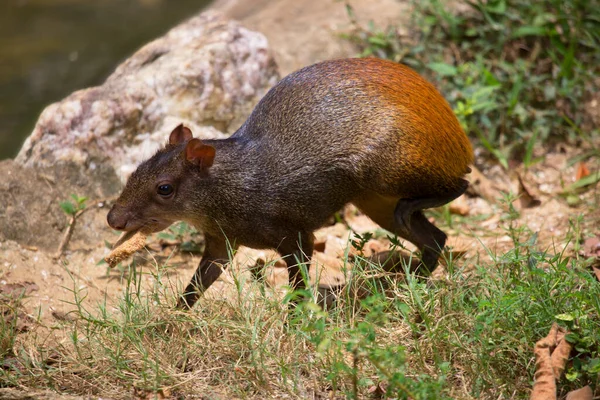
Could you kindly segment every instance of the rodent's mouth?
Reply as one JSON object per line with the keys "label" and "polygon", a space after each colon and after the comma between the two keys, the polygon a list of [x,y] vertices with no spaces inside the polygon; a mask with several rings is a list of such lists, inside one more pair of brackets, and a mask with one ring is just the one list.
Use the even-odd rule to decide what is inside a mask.
{"label": "rodent's mouth", "polygon": [[150,219],[149,221],[140,224],[139,222],[132,221],[128,221],[123,229],[119,229],[123,232],[128,234],[128,236],[132,235],[139,231],[145,234],[149,234],[158,232],[163,230],[169,227],[172,222],[167,221],[163,221],[155,219]]}
{"label": "rodent's mouth", "polygon": [[144,224],[139,230],[143,231],[145,233],[153,233],[161,231],[169,227],[172,223],[171,221],[163,221],[156,219],[151,219],[148,223]]}

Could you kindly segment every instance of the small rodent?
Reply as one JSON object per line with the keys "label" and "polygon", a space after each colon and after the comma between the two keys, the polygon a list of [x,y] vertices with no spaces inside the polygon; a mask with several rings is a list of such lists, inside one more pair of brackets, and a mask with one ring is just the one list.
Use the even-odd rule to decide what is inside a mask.
{"label": "small rodent", "polygon": [[298,263],[307,263],[313,251],[313,231],[322,226],[347,203],[352,203],[382,227],[415,244],[421,252],[420,273],[429,273],[436,265],[447,236],[425,218],[421,210],[446,204],[463,193],[469,184],[463,178],[473,160],[472,147],[448,103],[433,86],[410,68],[390,61],[368,58],[331,60],[306,67],[285,77],[264,96],[246,121],[229,139],[202,141],[193,137],[190,129],[180,125],[171,132],[168,144],[139,166],[129,179],[122,193],[108,214],[108,224],[115,230],[156,232],[181,219],[204,231],[206,242],[203,259],[178,304],[183,308],[193,306],[199,295],[217,279],[228,260],[228,250],[243,245],[253,248],[274,248],[287,259],[291,287],[304,286]]}

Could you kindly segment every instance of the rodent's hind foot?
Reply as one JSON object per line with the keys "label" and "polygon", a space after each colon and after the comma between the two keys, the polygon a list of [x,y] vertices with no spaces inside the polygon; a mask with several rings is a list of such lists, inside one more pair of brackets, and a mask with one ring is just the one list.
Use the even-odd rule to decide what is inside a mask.
{"label": "rodent's hind foot", "polygon": [[429,221],[420,209],[412,213],[409,225],[403,225],[402,215],[396,214],[396,221],[399,226],[396,232],[397,235],[406,239],[416,245],[421,252],[421,262],[414,272],[426,277],[434,270],[437,265],[441,252],[445,245],[447,238],[446,234]]}

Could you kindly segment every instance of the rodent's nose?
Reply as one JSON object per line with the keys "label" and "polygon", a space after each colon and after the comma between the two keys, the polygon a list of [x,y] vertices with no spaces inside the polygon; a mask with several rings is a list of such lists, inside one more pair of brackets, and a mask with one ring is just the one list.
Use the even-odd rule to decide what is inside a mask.
{"label": "rodent's nose", "polygon": [[126,225],[128,220],[127,218],[127,214],[123,212],[116,206],[118,205],[113,205],[107,216],[107,221],[110,227],[116,230],[125,230]]}

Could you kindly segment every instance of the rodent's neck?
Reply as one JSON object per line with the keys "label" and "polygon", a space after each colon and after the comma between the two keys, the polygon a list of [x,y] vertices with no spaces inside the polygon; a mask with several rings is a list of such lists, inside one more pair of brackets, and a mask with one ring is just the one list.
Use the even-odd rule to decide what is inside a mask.
{"label": "rodent's neck", "polygon": [[193,182],[195,202],[194,208],[199,212],[193,216],[201,219],[200,225],[210,230],[210,221],[218,221],[222,225],[220,229],[226,229],[229,220],[241,217],[245,210],[251,209],[257,205],[249,204],[255,198],[247,194],[261,189],[264,179],[260,179],[257,175],[260,168],[256,168],[258,152],[250,142],[238,138],[232,137],[227,139],[215,140],[204,140],[203,143],[215,147],[215,153],[214,163],[208,170],[208,174],[196,177]]}
{"label": "rodent's neck", "polygon": [[215,147],[215,155],[214,164],[210,169],[210,175],[220,180],[225,179],[233,179],[239,176],[246,177],[248,172],[244,165],[248,166],[248,162],[251,162],[256,156],[254,146],[247,141],[236,137],[231,137],[226,139],[210,140],[203,141],[204,144]]}

